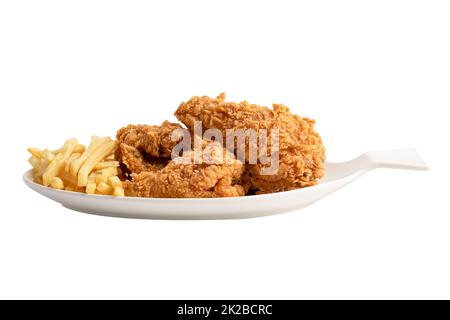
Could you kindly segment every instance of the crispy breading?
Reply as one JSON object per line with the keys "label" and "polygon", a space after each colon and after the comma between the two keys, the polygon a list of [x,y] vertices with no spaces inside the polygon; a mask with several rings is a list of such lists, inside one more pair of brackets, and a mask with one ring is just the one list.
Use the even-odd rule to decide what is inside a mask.
{"label": "crispy breading", "polygon": [[[219,129],[225,137],[227,129],[252,129],[256,130],[267,129],[269,133],[275,129],[279,129],[279,169],[276,174],[265,175],[262,170],[268,166],[264,164],[248,164],[247,168],[250,173],[252,187],[258,193],[265,193],[285,191],[315,185],[324,174],[325,149],[319,135],[314,129],[315,121],[307,118],[303,118],[290,112],[288,108],[280,104],[274,104],[272,109],[249,103],[245,101],[240,103],[225,102],[225,94],[223,93],[214,99],[209,97],[193,97],[187,102],[181,104],[174,115],[193,132],[195,121],[202,121],[203,130],[212,129]],[[246,159],[248,163],[248,141],[243,145],[247,148]],[[268,151],[273,147],[269,140]]]}
{"label": "crispy breading", "polygon": [[129,125],[121,129],[117,133],[117,140],[118,144],[115,153],[115,157],[121,164],[123,168],[131,173],[138,173],[162,169],[169,161],[173,147],[179,142],[178,140],[172,141],[171,134],[174,130],[183,128],[178,124],[172,123],[165,121],[159,126],[137,125]]}
{"label": "crispy breading", "polygon": [[[154,170],[131,175],[132,180],[124,183],[127,196],[149,197],[156,198],[200,198],[223,197],[232,197],[243,196],[247,194],[249,187],[249,180],[245,173],[245,166],[232,155],[228,153],[218,144],[214,144],[208,151],[209,158],[203,152],[202,161],[208,159],[208,163],[202,163],[196,164],[192,162],[197,158],[195,151],[186,152],[183,156],[170,161],[162,170]],[[222,162],[228,157],[229,161]],[[218,156],[222,153],[222,157]]]}

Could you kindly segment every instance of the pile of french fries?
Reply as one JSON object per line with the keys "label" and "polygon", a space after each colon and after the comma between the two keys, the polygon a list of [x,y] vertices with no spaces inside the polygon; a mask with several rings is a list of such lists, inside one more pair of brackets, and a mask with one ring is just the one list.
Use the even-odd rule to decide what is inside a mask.
{"label": "pile of french fries", "polygon": [[75,139],[70,139],[65,142],[61,149],[51,151],[48,149],[40,150],[36,148],[27,148],[32,157],[28,160],[33,168],[33,177],[35,182],[50,187],[62,190],[95,194],[119,196],[124,196],[124,191],[122,183],[118,176],[118,170],[119,162],[115,161],[113,154],[116,144],[111,138],[92,136],[90,145],[87,148]]}

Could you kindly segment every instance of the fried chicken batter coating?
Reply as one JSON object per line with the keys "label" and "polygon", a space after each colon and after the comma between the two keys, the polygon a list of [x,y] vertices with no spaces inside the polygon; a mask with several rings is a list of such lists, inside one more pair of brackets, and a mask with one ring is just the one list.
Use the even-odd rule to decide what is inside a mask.
{"label": "fried chicken batter coating", "polygon": [[[131,174],[132,180],[124,183],[127,196],[159,198],[201,198],[224,197],[232,197],[243,196],[247,194],[249,187],[249,183],[248,178],[245,174],[245,166],[231,155],[219,144],[215,144],[209,150],[213,151],[208,153],[210,156],[207,163],[196,164],[191,162],[196,158],[196,153],[193,151],[186,152],[182,157],[172,160],[163,169],[155,171],[142,172],[138,174]],[[230,160],[225,163],[221,160],[228,156]],[[205,161],[204,155],[202,160]],[[222,157],[218,156],[222,153]]]}
{"label": "fried chicken batter coating", "polygon": [[131,173],[137,173],[158,170],[162,169],[166,165],[170,159],[173,147],[179,142],[178,140],[172,141],[171,136],[173,130],[182,129],[181,125],[165,121],[159,126],[137,125],[129,125],[121,129],[117,133],[117,140],[118,144],[115,151],[115,157],[125,168],[123,169]]}
{"label": "fried chicken batter coating", "polygon": [[[313,128],[315,121],[307,118],[303,118],[290,112],[288,108],[280,104],[274,104],[272,109],[245,102],[237,103],[225,102],[225,94],[223,93],[214,99],[209,97],[193,97],[187,102],[181,104],[175,114],[179,121],[186,125],[190,130],[194,130],[194,121],[201,121],[204,129],[219,129],[225,138],[227,129],[252,129],[256,130],[266,129],[270,132],[274,129],[279,129],[279,169],[275,174],[264,175],[262,169],[268,166],[260,163],[246,165],[250,175],[252,187],[258,193],[267,193],[285,191],[315,185],[324,174],[325,149],[319,135]],[[272,147],[269,141],[268,150]],[[247,140],[245,147],[249,148]]]}

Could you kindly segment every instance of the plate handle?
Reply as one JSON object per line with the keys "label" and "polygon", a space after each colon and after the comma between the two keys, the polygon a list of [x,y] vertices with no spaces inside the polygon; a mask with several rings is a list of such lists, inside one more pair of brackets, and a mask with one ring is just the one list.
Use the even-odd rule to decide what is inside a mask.
{"label": "plate handle", "polygon": [[377,151],[372,151],[367,153],[363,155],[364,160],[368,162],[372,168],[390,168],[397,169],[420,170],[429,170],[429,166],[425,162],[420,156],[415,149],[399,149],[395,150]]}

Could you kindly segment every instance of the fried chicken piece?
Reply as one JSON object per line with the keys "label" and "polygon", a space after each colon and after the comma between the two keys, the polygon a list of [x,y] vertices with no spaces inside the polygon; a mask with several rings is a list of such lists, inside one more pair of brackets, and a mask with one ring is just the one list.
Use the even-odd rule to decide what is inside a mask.
{"label": "fried chicken piece", "polygon": [[[131,175],[132,181],[125,181],[124,186],[128,196],[159,198],[201,198],[224,197],[232,197],[243,196],[247,194],[249,187],[249,183],[248,176],[245,175],[245,166],[232,155],[225,150],[221,145],[214,143],[209,143],[209,148],[207,153],[201,153],[201,159],[198,158],[195,151],[188,151],[182,156],[171,161],[163,169],[156,171],[143,172]],[[194,159],[198,162],[204,162],[197,164],[193,163]],[[224,163],[223,159],[230,159]]]}
{"label": "fried chicken piece", "polygon": [[[219,129],[225,138],[227,129],[239,130],[254,129],[254,130],[267,129],[269,133],[274,129],[279,129],[279,169],[275,174],[265,175],[263,169],[271,166],[259,163],[247,165],[250,176],[252,187],[258,193],[267,193],[285,191],[315,185],[324,174],[325,149],[319,135],[313,128],[315,121],[307,118],[303,118],[290,112],[288,108],[280,104],[274,104],[272,109],[245,102],[237,103],[225,102],[225,94],[223,93],[215,99],[208,97],[193,97],[187,102],[181,104],[175,114],[178,119],[193,131],[195,121],[202,121],[203,130],[212,129]],[[245,159],[248,164],[249,139],[243,144],[247,150]],[[269,140],[268,147],[269,152],[273,146]]]}
{"label": "fried chicken piece", "polygon": [[137,125],[129,125],[121,129],[117,133],[117,140],[118,144],[115,151],[115,158],[121,163],[123,171],[130,173],[137,173],[149,171],[159,170],[166,166],[170,159],[172,150],[179,140],[172,141],[171,137],[172,131],[183,128],[178,124],[172,123],[165,121],[159,126]]}

